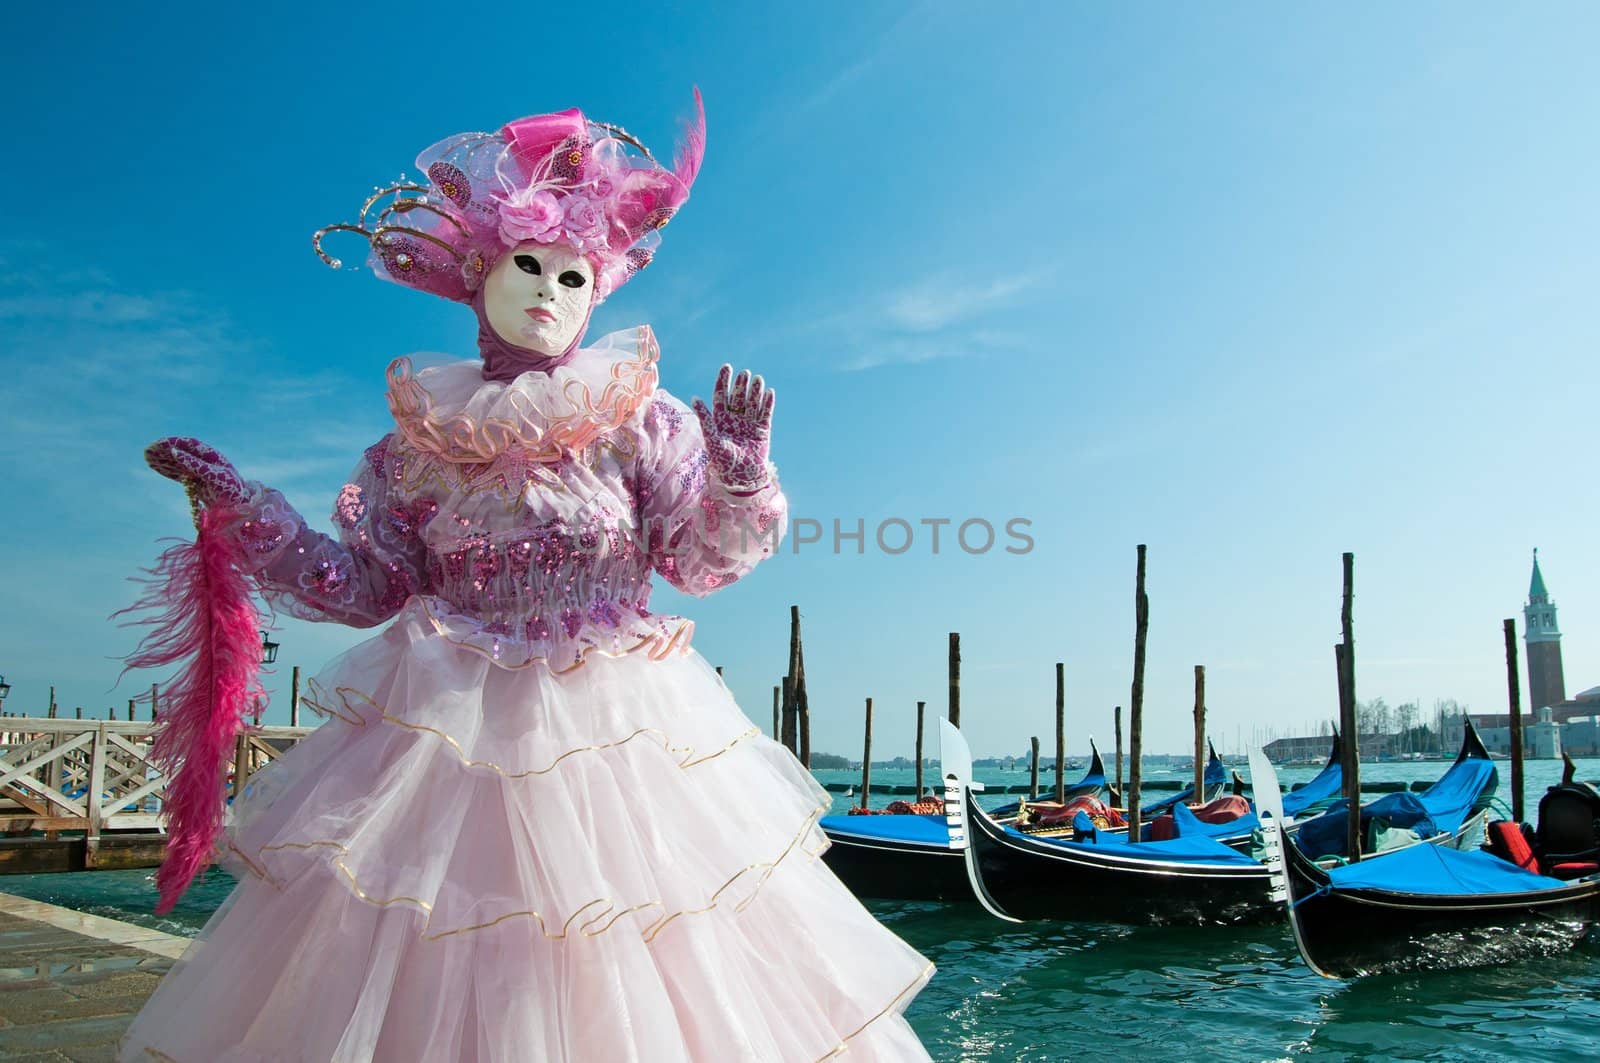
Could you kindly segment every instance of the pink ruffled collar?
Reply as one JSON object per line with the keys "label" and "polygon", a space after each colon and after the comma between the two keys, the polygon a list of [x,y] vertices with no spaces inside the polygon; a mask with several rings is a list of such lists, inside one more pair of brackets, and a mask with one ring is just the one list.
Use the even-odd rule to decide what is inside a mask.
{"label": "pink ruffled collar", "polygon": [[455,463],[487,463],[514,446],[526,450],[535,461],[555,462],[626,422],[655,393],[659,350],[650,326],[640,326],[606,335],[595,346],[583,348],[571,361],[547,372],[529,371],[508,382],[484,380],[482,361],[471,359],[413,372],[410,358],[396,358],[389,366],[387,400],[399,430],[413,446]]}

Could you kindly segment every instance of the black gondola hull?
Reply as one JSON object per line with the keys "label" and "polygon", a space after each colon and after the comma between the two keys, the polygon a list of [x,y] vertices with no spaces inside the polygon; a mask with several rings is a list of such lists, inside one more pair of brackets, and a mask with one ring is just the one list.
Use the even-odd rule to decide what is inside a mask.
{"label": "black gondola hull", "polygon": [[1311,969],[1331,978],[1491,965],[1564,952],[1581,940],[1600,913],[1600,879],[1576,882],[1565,888],[1516,894],[1442,896],[1364,889],[1329,889],[1329,877],[1291,843],[1285,846],[1285,863],[1293,906],[1290,916],[1299,949]]}
{"label": "black gondola hull", "polygon": [[[823,827],[831,845],[824,855],[825,863],[856,897],[970,904],[975,899],[962,850],[885,838],[856,835]],[[1067,789],[1067,798],[1098,797],[1105,789],[1104,762],[1091,740],[1091,763],[1083,778]]]}
{"label": "black gondola hull", "polygon": [[830,845],[823,857],[827,866],[857,897],[940,902],[971,902],[975,899],[968,879],[963,852],[955,849],[899,844],[878,839],[868,840],[828,831]]}
{"label": "black gondola hull", "polygon": [[1151,861],[1076,848],[1068,848],[1008,833],[984,813],[969,796],[967,810],[972,851],[983,882],[994,903],[1006,913],[1019,919],[1061,919],[1090,922],[1193,925],[1268,922],[1283,918],[1280,910],[1269,898],[1267,869],[1260,865],[1232,864],[1202,865]]}

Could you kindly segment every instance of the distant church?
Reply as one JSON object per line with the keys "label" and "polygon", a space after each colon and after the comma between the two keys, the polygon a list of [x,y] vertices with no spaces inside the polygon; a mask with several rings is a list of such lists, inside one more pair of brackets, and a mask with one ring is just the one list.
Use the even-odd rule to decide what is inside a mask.
{"label": "distant church", "polygon": [[1528,601],[1524,608],[1525,635],[1529,691],[1529,706],[1534,712],[1543,707],[1555,708],[1566,701],[1559,629],[1557,625],[1555,604],[1550,599],[1539,565],[1535,548]]}
{"label": "distant church", "polygon": [[[1528,684],[1525,708],[1524,734],[1529,753],[1534,756],[1558,756],[1561,750],[1580,755],[1600,753],[1600,687],[1589,688],[1570,700],[1566,697],[1559,629],[1555,603],[1551,600],[1535,550],[1528,599],[1524,609],[1524,630]],[[1505,752],[1509,747],[1509,714],[1472,714],[1490,751]]]}

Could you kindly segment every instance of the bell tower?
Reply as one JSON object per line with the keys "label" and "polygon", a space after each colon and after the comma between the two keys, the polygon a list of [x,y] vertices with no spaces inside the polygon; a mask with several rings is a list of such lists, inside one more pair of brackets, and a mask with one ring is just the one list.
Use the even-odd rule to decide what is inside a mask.
{"label": "bell tower", "polygon": [[1528,601],[1524,609],[1527,664],[1529,681],[1530,709],[1536,713],[1541,708],[1565,702],[1564,682],[1559,631],[1556,618],[1556,606],[1550,598],[1540,568],[1535,548]]}

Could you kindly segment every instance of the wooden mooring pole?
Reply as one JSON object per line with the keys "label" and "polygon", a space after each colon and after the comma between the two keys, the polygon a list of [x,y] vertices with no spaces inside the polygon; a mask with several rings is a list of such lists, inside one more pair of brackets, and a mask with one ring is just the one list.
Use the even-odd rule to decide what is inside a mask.
{"label": "wooden mooring pole", "polygon": [[232,796],[237,798],[242,795],[250,777],[250,754],[249,735],[241,732],[235,739],[234,762],[234,777],[232,791]]}
{"label": "wooden mooring pole", "polygon": [[915,786],[917,798],[920,801],[924,794],[924,719],[925,701],[918,701],[916,713],[915,764]]}
{"label": "wooden mooring pole", "polygon": [[799,675],[800,641],[800,622],[798,604],[792,604],[790,612],[791,626],[788,674],[797,680]]}
{"label": "wooden mooring pole", "polygon": [[800,759],[803,766],[809,769],[811,765],[811,734],[809,714],[803,684],[799,700],[799,722]]}
{"label": "wooden mooring pole", "polygon": [[1036,735],[1030,738],[1031,746],[1029,793],[1030,800],[1037,800],[1039,795],[1039,775],[1040,741]]}
{"label": "wooden mooring pole", "polygon": [[1148,600],[1146,594],[1146,544],[1139,544],[1137,548],[1136,592],[1136,628],[1134,654],[1134,668],[1130,698],[1130,750],[1128,810],[1129,834],[1129,843],[1139,843],[1142,824],[1140,810],[1142,795],[1142,718],[1147,629],[1148,625]]}
{"label": "wooden mooring pole", "polygon": [[959,729],[961,723],[960,708],[960,634],[952,631],[949,635],[948,662],[948,719],[951,724]]}
{"label": "wooden mooring pole", "polygon": [[792,675],[786,675],[782,682],[781,742],[792,753],[797,753],[798,749],[796,726],[797,721],[794,705],[793,691],[794,683]]}
{"label": "wooden mooring pole", "polygon": [[291,688],[290,715],[290,727],[299,727],[301,670],[299,666],[292,667]]}
{"label": "wooden mooring pole", "polygon": [[1514,823],[1521,824],[1524,820],[1524,752],[1518,657],[1514,619],[1508,618],[1503,621],[1507,674],[1509,713],[1509,732],[1511,767],[1512,816]]}
{"label": "wooden mooring pole", "polygon": [[[60,794],[63,782],[61,759],[52,757],[46,769],[47,784],[52,791]],[[57,719],[58,707],[56,699],[56,688],[52,685],[49,692],[49,701],[47,715],[47,719]],[[63,740],[62,736],[56,735],[50,741],[50,747],[52,751],[59,747]],[[47,830],[44,837],[50,841],[58,840],[60,836],[58,831]]]}
{"label": "wooden mooring pole", "polygon": [[1205,729],[1205,670],[1203,665],[1194,665],[1194,766],[1193,803],[1198,804],[1204,803],[1206,796],[1204,781],[1206,764]]}
{"label": "wooden mooring pole", "polygon": [[1360,736],[1356,718],[1355,657],[1353,638],[1353,553],[1346,552],[1342,555],[1343,569],[1343,584],[1341,614],[1342,641],[1336,648],[1336,662],[1339,687],[1340,727],[1349,740],[1341,746],[1343,792],[1348,804],[1346,840],[1346,854],[1351,862],[1359,861],[1361,848],[1359,750]]}
{"label": "wooden mooring pole", "polygon": [[798,735],[800,748],[799,755],[803,766],[809,770],[811,766],[811,731],[808,698],[804,678],[803,661],[801,675],[796,694]]}
{"label": "wooden mooring pole", "polygon": [[774,685],[773,689],[772,730],[772,736],[775,741],[781,741],[781,685]]}
{"label": "wooden mooring pole", "polygon": [[869,807],[871,771],[872,721],[873,713],[872,698],[868,697],[865,702],[864,748],[862,766],[862,781],[860,806],[863,810]]}
{"label": "wooden mooring pole", "polygon": [[1058,803],[1065,803],[1064,769],[1065,765],[1064,698],[1064,663],[1058,661],[1055,666],[1055,731],[1056,735],[1054,785],[1054,800]]}
{"label": "wooden mooring pole", "polygon": [[1114,791],[1120,801],[1122,793],[1123,767],[1123,742],[1122,707],[1118,705],[1114,709],[1115,770]]}
{"label": "wooden mooring pole", "polygon": [[805,767],[810,768],[810,732],[809,709],[804,670],[800,611],[797,603],[790,606],[791,631],[788,672],[783,689],[783,725],[784,743],[802,762]]}
{"label": "wooden mooring pole", "polygon": [[155,721],[159,718],[158,709],[158,685],[152,682],[150,693],[151,721]]}

